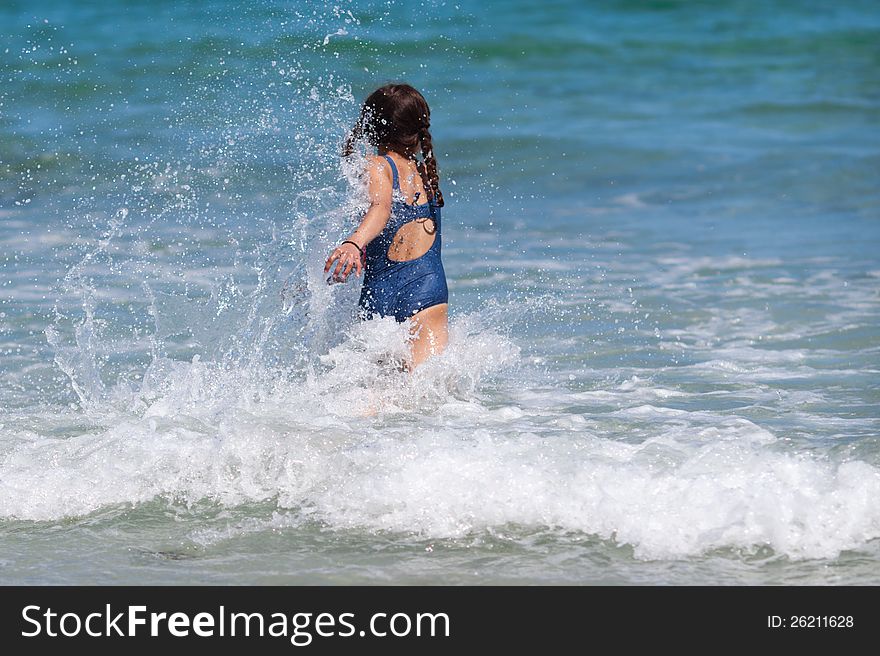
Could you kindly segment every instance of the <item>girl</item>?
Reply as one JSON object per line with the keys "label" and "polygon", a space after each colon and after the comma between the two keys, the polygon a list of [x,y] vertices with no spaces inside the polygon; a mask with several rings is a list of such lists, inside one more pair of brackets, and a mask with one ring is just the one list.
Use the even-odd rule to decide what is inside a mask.
{"label": "girl", "polygon": [[[343,156],[352,155],[357,141],[364,140],[378,151],[378,155],[367,157],[368,190],[370,205],[358,228],[335,248],[326,261],[325,274],[333,268],[332,279],[343,282],[351,272],[365,276],[359,304],[361,318],[392,316],[399,322],[409,321],[412,336],[411,357],[406,369],[411,370],[433,354],[442,352],[448,340],[447,316],[448,292],[441,256],[440,208],[444,205],[430,131],[430,110],[423,96],[407,84],[389,84],[373,92],[365,101],[358,120],[345,142]],[[416,159],[417,151],[421,151],[422,161]]]}

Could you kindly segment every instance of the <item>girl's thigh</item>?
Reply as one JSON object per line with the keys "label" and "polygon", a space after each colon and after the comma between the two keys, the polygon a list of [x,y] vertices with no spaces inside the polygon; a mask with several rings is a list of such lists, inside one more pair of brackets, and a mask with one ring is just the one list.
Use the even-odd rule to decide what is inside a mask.
{"label": "girl's thigh", "polygon": [[429,307],[414,314],[410,319],[411,325],[410,329],[414,336],[412,343],[412,367],[416,366],[432,355],[442,353],[448,341],[448,302]]}

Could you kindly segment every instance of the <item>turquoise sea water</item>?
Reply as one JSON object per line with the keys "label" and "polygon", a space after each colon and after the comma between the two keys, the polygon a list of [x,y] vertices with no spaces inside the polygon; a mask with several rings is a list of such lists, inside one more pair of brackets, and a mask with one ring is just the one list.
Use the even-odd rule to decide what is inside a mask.
{"label": "turquoise sea water", "polygon": [[[0,10],[0,583],[363,583],[880,584],[880,10],[874,2],[386,2],[5,2]],[[408,80],[427,96],[445,195],[443,249],[449,283],[452,339],[449,350],[409,377],[381,368],[380,356],[406,347],[394,322],[355,322],[356,284],[326,286],[322,262],[356,217],[358,201],[338,160],[338,148],[366,93],[388,80]]]}

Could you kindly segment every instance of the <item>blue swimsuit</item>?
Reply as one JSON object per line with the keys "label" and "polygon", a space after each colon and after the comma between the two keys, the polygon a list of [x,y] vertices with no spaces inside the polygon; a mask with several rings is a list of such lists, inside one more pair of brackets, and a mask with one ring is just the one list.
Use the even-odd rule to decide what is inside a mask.
{"label": "blue swimsuit", "polygon": [[[440,208],[432,200],[424,204],[410,204],[401,198],[397,166],[389,156],[384,155],[391,167],[393,177],[391,214],[382,232],[365,247],[365,273],[359,304],[363,318],[369,319],[375,316],[392,316],[401,323],[425,308],[448,302],[448,293],[445,275],[441,260],[441,225]],[[411,221],[425,218],[433,219],[435,230],[434,240],[429,250],[419,257],[410,260],[396,261],[389,258],[387,253],[395,235],[402,226]]]}

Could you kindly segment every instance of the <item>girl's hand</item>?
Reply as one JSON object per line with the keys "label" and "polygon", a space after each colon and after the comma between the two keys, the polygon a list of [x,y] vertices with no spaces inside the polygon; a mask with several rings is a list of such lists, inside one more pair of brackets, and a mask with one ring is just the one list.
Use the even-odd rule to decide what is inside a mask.
{"label": "girl's hand", "polygon": [[360,250],[352,243],[346,242],[337,247],[330,255],[325,263],[324,272],[325,274],[333,268],[332,279],[338,282],[344,282],[352,271],[356,271],[356,275],[360,275],[363,267],[362,254]]}

